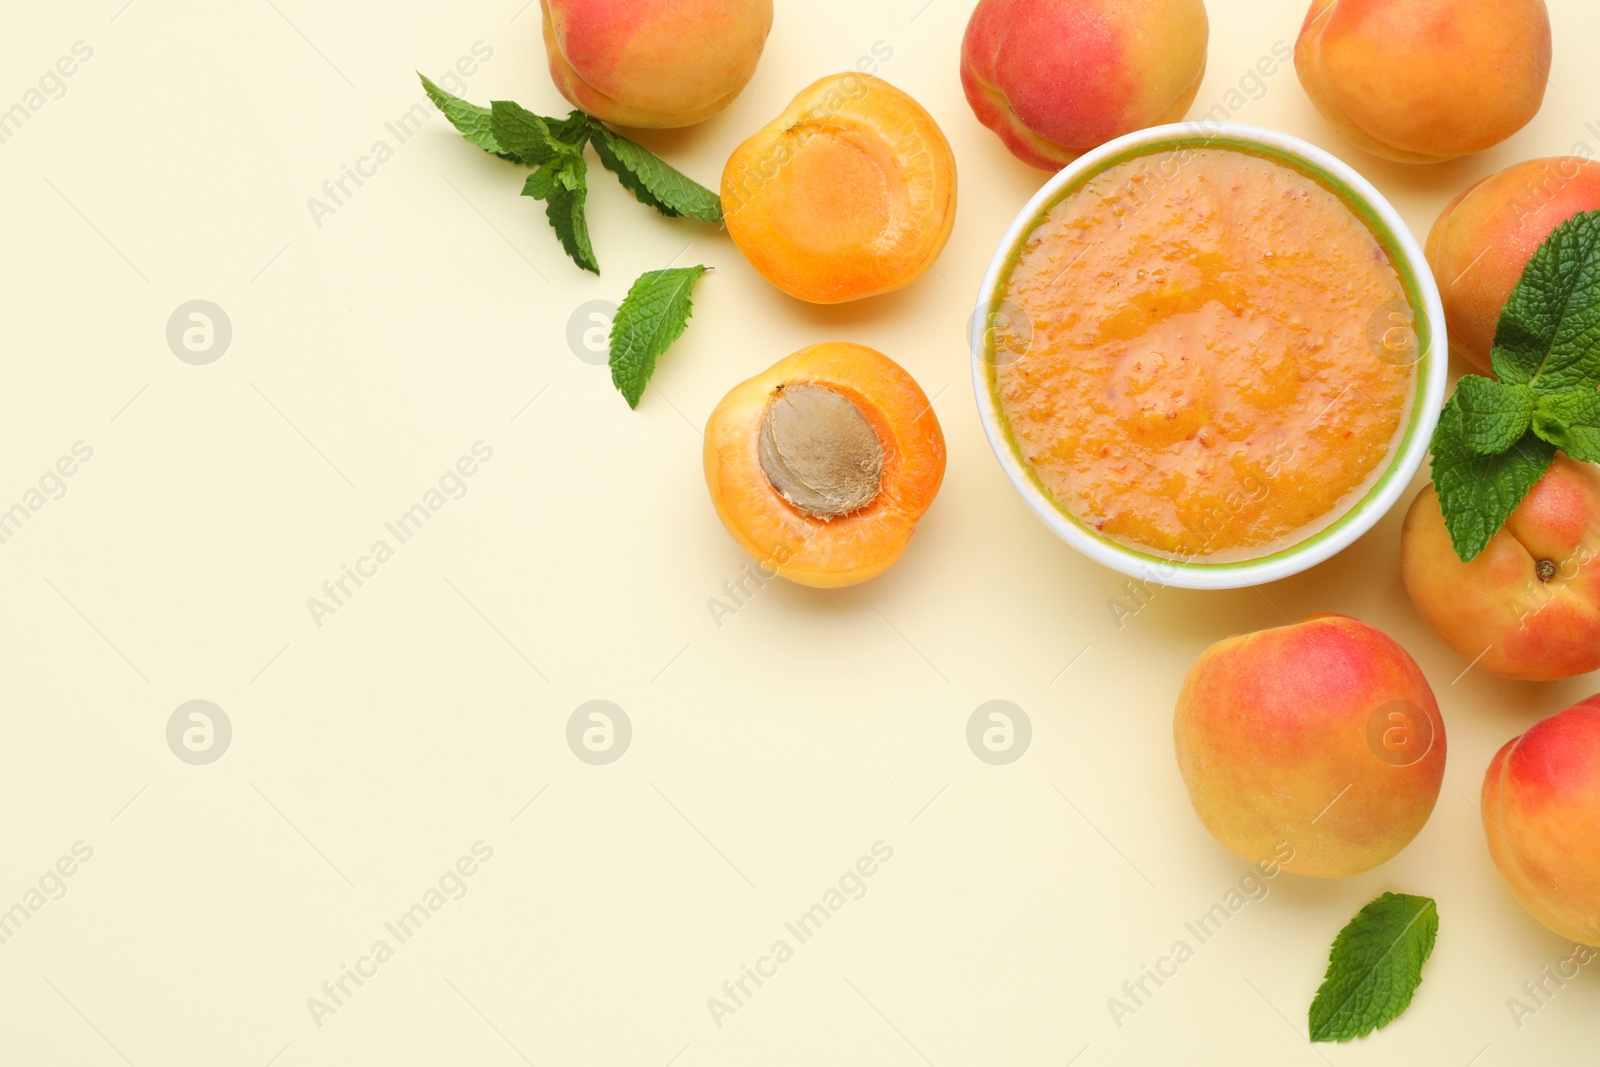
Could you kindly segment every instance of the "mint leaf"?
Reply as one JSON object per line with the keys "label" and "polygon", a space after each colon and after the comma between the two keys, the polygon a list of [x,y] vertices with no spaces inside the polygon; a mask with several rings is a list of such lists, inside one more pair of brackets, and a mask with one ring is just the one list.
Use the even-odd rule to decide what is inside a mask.
{"label": "mint leaf", "polygon": [[1590,426],[1571,426],[1557,422],[1550,422],[1546,416],[1535,416],[1535,428],[1540,437],[1560,449],[1573,459],[1585,462],[1600,463],[1600,427]]}
{"label": "mint leaf", "polygon": [[556,190],[548,200],[546,210],[547,217],[570,257],[582,268],[599,276],[600,270],[588,232],[585,207],[586,190],[574,191],[563,188]]}
{"label": "mint leaf", "polygon": [[598,275],[600,270],[590,238],[586,221],[587,164],[581,154],[573,153],[541,167],[525,180],[522,195],[546,201],[546,215],[568,255],[581,267]]}
{"label": "mint leaf", "polygon": [[1405,1011],[1422,979],[1422,968],[1434,949],[1439,920],[1436,902],[1426,897],[1386,893],[1367,905],[1340,931],[1333,943],[1327,973],[1309,1009],[1310,1039],[1315,1042],[1345,1041],[1364,1036],[1388,1024]]}
{"label": "mint leaf", "polygon": [[621,183],[643,203],[670,217],[684,215],[714,224],[723,223],[723,208],[717,194],[693,181],[642,146],[598,124],[592,124],[591,142],[604,166],[615,174]]}
{"label": "mint leaf", "polygon": [[1540,416],[1559,421],[1564,424],[1593,426],[1600,425],[1600,392],[1590,390],[1572,390],[1540,396],[1537,401],[1536,418]]}
{"label": "mint leaf", "polygon": [[558,165],[546,165],[532,172],[525,181],[521,195],[540,200],[547,200],[558,188],[563,187],[559,179],[563,169]]}
{"label": "mint leaf", "polygon": [[1528,384],[1541,393],[1581,388],[1594,389],[1600,382],[1600,211],[1576,214],[1553,231],[1534,253],[1503,309],[1490,359],[1497,378],[1513,384]]}
{"label": "mint leaf", "polygon": [[1592,389],[1576,389],[1540,397],[1532,422],[1533,430],[1539,437],[1561,449],[1574,459],[1586,462],[1600,462],[1600,394]]}
{"label": "mint leaf", "polygon": [[1463,437],[1468,447],[1480,455],[1494,455],[1504,451],[1521,439],[1531,426],[1535,404],[1535,395],[1528,385],[1511,385],[1478,376],[1464,376],[1458,383],[1455,397],[1461,412]]}
{"label": "mint leaf", "polygon": [[691,295],[695,286],[707,269],[704,265],[647,272],[632,285],[615,316],[610,336],[610,364],[613,381],[631,407],[636,409],[655,368],[658,358],[683,334],[692,311]]}
{"label": "mint leaf", "polygon": [[491,131],[495,141],[515,158],[526,163],[536,165],[549,163],[559,157],[581,155],[581,148],[558,139],[544,119],[513,102],[507,101],[492,101],[491,106]]}
{"label": "mint leaf", "polygon": [[1445,522],[1458,557],[1465,563],[1480,554],[1529,491],[1547,471],[1554,457],[1554,446],[1533,433],[1527,433],[1507,451],[1489,457],[1473,451],[1466,439],[1458,397],[1452,397],[1443,410],[1432,441],[1432,478],[1438,493]]}
{"label": "mint leaf", "polygon": [[518,161],[517,157],[501,146],[494,136],[490,109],[471,104],[445,91],[419,72],[422,84],[429,98],[451,123],[468,141],[489,152],[507,160]]}

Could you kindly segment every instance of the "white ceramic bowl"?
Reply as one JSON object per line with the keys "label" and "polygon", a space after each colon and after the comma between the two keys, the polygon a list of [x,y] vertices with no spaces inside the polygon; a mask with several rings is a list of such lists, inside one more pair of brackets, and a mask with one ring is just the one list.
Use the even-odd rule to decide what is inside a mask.
{"label": "white ceramic bowl", "polygon": [[[985,276],[972,326],[973,379],[980,415],[993,450],[1018,493],[1050,529],[1089,558],[1128,575],[1157,584],[1199,589],[1228,589],[1274,581],[1304,571],[1342,551],[1371,528],[1397,502],[1426,457],[1446,392],[1448,373],[1446,325],[1439,294],[1424,254],[1393,207],[1368,181],[1341,160],[1297,138],[1279,132],[1235,124],[1187,123],[1154,127],[1114,140],[1080,157],[1052,178],[1018,215],[999,246]],[[1415,338],[1417,385],[1407,427],[1387,466],[1362,497],[1297,544],[1256,558],[1217,563],[1162,557],[1109,539],[1074,518],[1044,491],[1011,441],[992,386],[991,316],[1003,301],[996,290],[1007,265],[1042,215],[1058,198],[1111,165],[1151,152],[1209,145],[1255,150],[1295,166],[1335,191],[1365,221],[1392,256],[1407,292]]]}

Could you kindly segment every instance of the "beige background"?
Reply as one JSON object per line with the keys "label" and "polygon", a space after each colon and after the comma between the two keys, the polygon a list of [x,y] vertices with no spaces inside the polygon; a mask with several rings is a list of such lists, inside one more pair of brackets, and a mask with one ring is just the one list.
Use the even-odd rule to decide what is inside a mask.
{"label": "beige background", "polygon": [[[0,1061],[10,1064],[779,1064],[1532,1063],[1592,1048],[1600,978],[1587,972],[1519,1028],[1506,1001],[1572,950],[1521,912],[1488,861],[1474,800],[1490,754],[1516,732],[1595,688],[1591,680],[1524,686],[1472,672],[1421,625],[1397,582],[1398,513],[1314,574],[1236,594],[1165,591],[1119,631],[1107,606],[1123,582],[1055,541],[1010,489],[981,434],[970,390],[964,327],[994,243],[1045,175],[1015,162],[967,110],[955,71],[969,0],[781,0],[765,61],[736,105],[699,129],[644,138],[708,185],[732,148],[813,79],[890,48],[880,73],[924,102],[951,137],[961,168],[961,215],[937,268],[905,293],[841,309],[802,307],[771,288],[709,227],[658,219],[598,174],[590,208],[602,279],[569,264],[511,168],[462,143],[438,116],[403,146],[384,127],[422,98],[412,69],[439,76],[481,41],[493,54],[468,81],[468,96],[564,109],[544,70],[537,11],[513,1],[325,5],[296,0],[77,0],[8,7],[0,40],[0,109],[82,40],[94,54],[0,151],[6,230],[0,406],[0,509],[19,501],[78,440],[94,453],[0,550],[0,685],[6,697],[0,909],[20,901],[77,841],[94,853],[0,950]],[[1106,1005],[1248,873],[1197,825],[1170,755],[1170,710],[1183,671],[1212,640],[1317,611],[1347,611],[1399,637],[1434,681],[1450,727],[1449,777],[1432,821],[1412,847],[1384,868],[1340,883],[1279,877],[1119,1028]],[[951,450],[944,489],[900,566],[856,593],[768,585],[718,627],[707,605],[747,562],[714,518],[700,474],[700,426],[727,388],[802,345],[832,338],[873,344],[906,365],[935,399]],[[1558,47],[1549,101],[1535,123],[1497,150],[1446,166],[1406,169],[1353,151],[1315,115],[1289,67],[1278,71],[1235,118],[1296,133],[1345,157],[1391,195],[1420,238],[1450,195],[1509,162],[1600,143],[1599,30],[1581,0],[1551,0]],[[1308,1046],[1303,1022],[1333,935],[1359,906],[1388,888],[1437,896],[1444,925],[1420,995],[1404,1019],[1356,1047]],[[694,320],[636,414],[564,340],[574,310],[669,262],[709,264]],[[1196,110],[1208,110],[1300,26],[1301,4],[1212,0],[1210,67]],[[719,1027],[706,1006],[879,840],[894,850],[866,887]],[[320,628],[306,605],[481,440],[494,457]],[[479,840],[494,856],[319,1027],[306,1002],[356,961]],[[1032,747],[1009,767],[980,763],[964,739],[972,710],[993,698],[1017,702],[1032,720]],[[568,716],[591,699],[614,700],[632,720],[632,747],[609,767],[582,763],[564,740]],[[222,760],[192,767],[167,748],[168,716],[191,698],[220,704],[235,732]],[[197,297],[226,309],[232,347],[208,367],[180,362],[164,340],[172,310]],[[306,202],[383,138],[395,155],[319,228]]]}

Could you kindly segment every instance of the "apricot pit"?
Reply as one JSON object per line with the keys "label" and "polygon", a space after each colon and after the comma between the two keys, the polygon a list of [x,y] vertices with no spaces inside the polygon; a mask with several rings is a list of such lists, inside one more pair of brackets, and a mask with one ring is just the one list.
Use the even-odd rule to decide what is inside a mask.
{"label": "apricot pit", "polygon": [[826,386],[801,384],[779,388],[763,417],[758,449],[761,468],[770,483],[784,498],[807,515],[827,521],[855,512],[871,503],[881,490],[884,452],[868,420],[848,398]]}

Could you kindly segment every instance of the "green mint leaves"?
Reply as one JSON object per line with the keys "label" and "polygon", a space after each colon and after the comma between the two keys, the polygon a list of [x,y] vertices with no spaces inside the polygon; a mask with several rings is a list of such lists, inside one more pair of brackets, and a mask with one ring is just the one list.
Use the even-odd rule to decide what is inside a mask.
{"label": "green mint leaves", "polygon": [[581,267],[599,275],[598,262],[590,239],[585,211],[587,191],[587,164],[583,156],[581,143],[572,143],[571,121],[547,120],[510,101],[493,101],[490,110],[490,135],[505,157],[537,167],[525,182],[522,194],[546,202],[546,216],[568,255]]}
{"label": "green mint leaves", "polygon": [[1506,451],[1492,455],[1476,453],[1468,443],[1458,398],[1453,398],[1444,409],[1433,440],[1432,475],[1450,536],[1459,557],[1465,562],[1477,557],[1532,487],[1544,476],[1554,458],[1555,446],[1533,433],[1525,434]]}
{"label": "green mint leaves", "polygon": [[[687,177],[645,148],[578,110],[561,119],[540,116],[511,101],[493,101],[487,109],[453,96],[419,73],[426,95],[468,142],[498,157],[534,168],[523,183],[522,195],[544,202],[546,217],[567,254],[581,268],[597,275],[601,272],[586,220],[589,169],[584,150],[592,146],[601,162],[638,201],[668,217],[690,217],[719,227],[724,221],[719,195]],[[632,409],[637,407],[661,355],[683,334],[692,313],[692,290],[708,268],[697,266],[648,272],[634,283],[615,316],[610,337],[610,362],[613,381]]]}
{"label": "green mint leaves", "polygon": [[1435,901],[1425,897],[1386,893],[1363,908],[1338,934],[1331,948],[1328,970],[1309,1010],[1310,1039],[1315,1042],[1344,1041],[1365,1036],[1395,1020],[1409,1006],[1422,977],[1422,967],[1432,953],[1438,931],[1439,917]]}
{"label": "green mint leaves", "polygon": [[586,131],[573,132],[571,121],[547,120],[510,101],[491,102],[491,129],[495,140],[516,160],[537,167],[524,184],[522,194],[545,202],[547,218],[566,252],[578,266],[598,275],[601,271],[588,231],[586,208],[588,167],[583,155],[582,136]]}
{"label": "green mint leaves", "polygon": [[1490,360],[1496,378],[1464,375],[1443,412],[1432,441],[1432,475],[1456,554],[1465,562],[1478,556],[1553,462],[1557,448],[1580,461],[1600,462],[1600,245],[1600,212],[1579,213],[1557,228],[1534,253],[1502,311]]}
{"label": "green mint leaves", "polygon": [[588,167],[584,157],[585,146],[592,146],[601,161],[640,202],[669,217],[686,216],[719,226],[724,218],[718,194],[688,178],[642,146],[618,134],[582,112],[574,111],[565,120],[540,116],[510,101],[495,101],[486,109],[458,99],[419,74],[428,97],[469,142],[502,158],[537,168],[524,185],[523,194],[545,202],[547,217],[568,254],[581,268],[599,275],[600,269],[587,229],[586,208]]}
{"label": "green mint leaves", "polygon": [[614,383],[632,408],[637,408],[659,357],[683,334],[692,311],[691,295],[696,284],[708,268],[696,266],[647,272],[634,283],[615,316],[610,336],[610,366]]}

